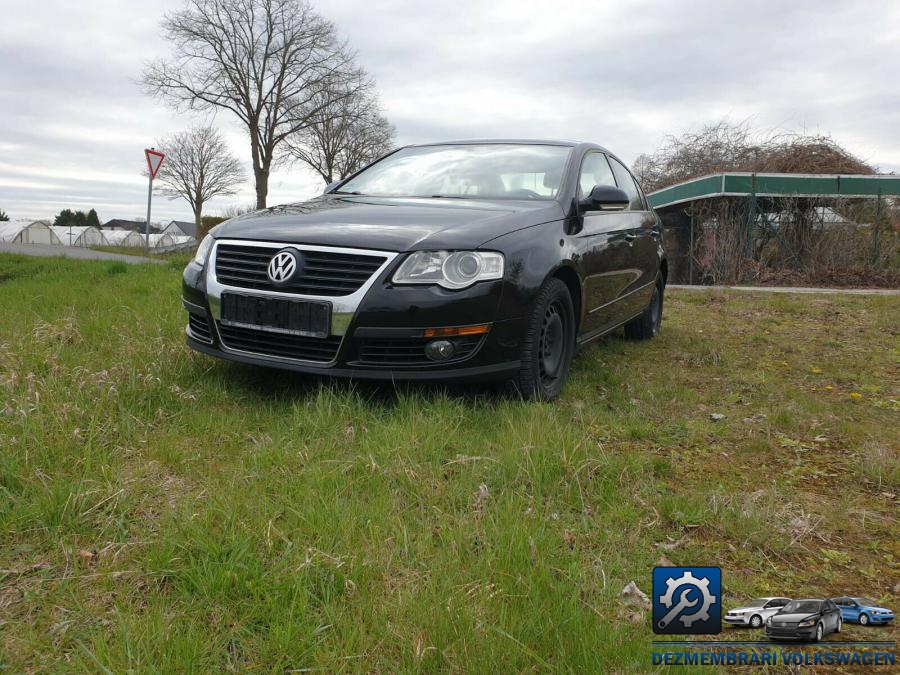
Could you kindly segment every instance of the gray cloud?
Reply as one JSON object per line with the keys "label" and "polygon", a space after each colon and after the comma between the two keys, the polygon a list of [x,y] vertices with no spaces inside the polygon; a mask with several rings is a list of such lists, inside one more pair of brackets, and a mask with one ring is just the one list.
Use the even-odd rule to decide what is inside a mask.
{"label": "gray cloud", "polygon": [[[578,138],[599,141],[630,161],[641,152],[654,150],[666,133],[678,133],[724,116],[736,121],[747,119],[762,131],[801,130],[824,132],[886,170],[900,170],[900,93],[893,85],[900,56],[900,5],[888,1],[857,4],[831,1],[732,3],[712,0],[692,2],[531,2],[524,0],[429,2],[384,0],[318,3],[319,11],[332,20],[359,52],[361,63],[376,76],[385,108],[396,125],[401,143],[467,137],[509,136]],[[167,53],[158,31],[162,12],[179,7],[180,1],[110,0],[80,4],[53,0],[40,3],[7,3],[0,29],[0,190],[0,207],[15,217],[48,217],[65,206],[85,208],[96,204],[102,218],[137,216],[144,212],[146,192],[142,149],[159,137],[205,119],[189,114],[178,114],[142,94],[135,82],[145,60]],[[301,168],[282,167],[272,178],[270,193],[272,203],[307,198],[321,189],[321,182]],[[239,158],[249,154],[241,130],[225,113],[215,117]],[[187,205],[156,197],[153,216],[188,218]],[[254,201],[249,180],[237,197],[212,203],[211,210]]]}

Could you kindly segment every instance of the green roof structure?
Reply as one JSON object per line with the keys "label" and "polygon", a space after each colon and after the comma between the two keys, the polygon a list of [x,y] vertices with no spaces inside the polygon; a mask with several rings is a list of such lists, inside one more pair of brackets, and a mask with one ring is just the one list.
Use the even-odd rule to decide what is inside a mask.
{"label": "green roof structure", "polygon": [[874,198],[900,195],[900,176],[888,175],[837,175],[727,172],[700,177],[658,190],[647,195],[654,209],[662,209],[698,200],[722,197],[797,197],[820,198]]}

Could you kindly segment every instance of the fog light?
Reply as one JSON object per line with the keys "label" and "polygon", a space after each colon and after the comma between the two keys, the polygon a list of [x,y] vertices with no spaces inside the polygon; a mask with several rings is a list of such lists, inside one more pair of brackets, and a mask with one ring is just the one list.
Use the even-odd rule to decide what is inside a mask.
{"label": "fog light", "polygon": [[425,353],[428,358],[435,361],[439,361],[448,359],[452,357],[455,351],[453,343],[447,340],[433,340],[425,345]]}

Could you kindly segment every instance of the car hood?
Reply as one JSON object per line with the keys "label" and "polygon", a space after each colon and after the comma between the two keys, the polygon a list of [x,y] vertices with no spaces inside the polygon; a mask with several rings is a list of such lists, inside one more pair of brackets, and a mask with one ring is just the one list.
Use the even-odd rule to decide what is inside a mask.
{"label": "car hood", "polygon": [[738,607],[733,609],[728,610],[729,613],[738,612],[763,611],[763,607]]}
{"label": "car hood", "polygon": [[217,238],[251,239],[278,242],[399,251],[437,249],[475,248],[495,238],[516,230],[563,218],[562,206],[556,201],[483,200],[465,199],[387,198],[341,195],[324,195],[310,201],[274,207],[246,214],[217,225],[211,232]]}
{"label": "car hood", "polygon": [[773,624],[783,621],[786,622],[799,622],[805,620],[817,618],[821,616],[819,613],[800,613],[780,614],[781,613],[773,615],[772,620]]}

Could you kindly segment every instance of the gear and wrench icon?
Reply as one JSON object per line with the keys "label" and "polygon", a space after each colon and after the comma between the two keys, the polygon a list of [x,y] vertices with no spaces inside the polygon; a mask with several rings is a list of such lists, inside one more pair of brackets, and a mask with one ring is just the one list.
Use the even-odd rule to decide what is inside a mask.
{"label": "gear and wrench icon", "polygon": [[687,603],[687,596],[691,588],[686,589],[681,595],[681,600],[676,604],[673,599],[674,591],[682,586],[688,585],[700,591],[703,601],[698,611],[691,614],[678,616],[682,624],[688,629],[697,621],[708,621],[710,618],[708,610],[718,599],[709,592],[709,579],[704,577],[698,578],[693,576],[689,569],[679,578],[671,577],[666,580],[667,592],[659,597],[659,601],[670,611],[663,620],[667,625],[669,616],[674,609],[676,614],[682,608],[696,606],[697,600],[692,603]]}

